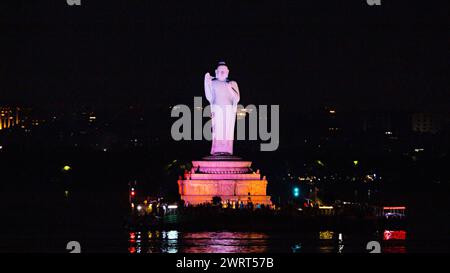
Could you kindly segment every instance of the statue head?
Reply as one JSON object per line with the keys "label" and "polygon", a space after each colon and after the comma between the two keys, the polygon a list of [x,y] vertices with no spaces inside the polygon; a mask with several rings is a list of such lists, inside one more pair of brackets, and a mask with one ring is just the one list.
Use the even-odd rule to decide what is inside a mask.
{"label": "statue head", "polygon": [[229,70],[225,62],[219,62],[217,67],[215,71],[216,77],[218,80],[222,81],[226,81],[228,77],[229,73]]}

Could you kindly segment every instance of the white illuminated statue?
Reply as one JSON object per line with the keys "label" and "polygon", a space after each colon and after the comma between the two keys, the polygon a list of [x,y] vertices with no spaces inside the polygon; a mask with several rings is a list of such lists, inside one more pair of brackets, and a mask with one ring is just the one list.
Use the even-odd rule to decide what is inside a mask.
{"label": "white illuminated statue", "polygon": [[210,76],[210,74],[206,72],[204,80],[205,94],[207,99],[211,105],[212,131],[212,142],[211,155],[233,155],[233,148],[234,130],[236,117],[237,103],[239,102],[240,96],[237,82],[228,80],[229,70],[227,66],[224,62],[219,62],[219,63],[215,71],[215,77]]}

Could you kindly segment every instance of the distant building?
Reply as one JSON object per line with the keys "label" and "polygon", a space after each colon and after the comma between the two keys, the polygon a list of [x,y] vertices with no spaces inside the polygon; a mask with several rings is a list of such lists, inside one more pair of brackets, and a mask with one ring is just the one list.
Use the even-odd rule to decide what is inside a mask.
{"label": "distant building", "polygon": [[416,113],[412,115],[412,129],[414,132],[425,133],[437,133],[441,128],[441,120],[440,116],[435,114],[429,113]]}
{"label": "distant building", "polygon": [[0,130],[6,129],[14,126],[19,124],[20,122],[19,116],[20,108],[0,107]]}
{"label": "distant building", "polygon": [[390,114],[386,113],[382,113],[376,112],[378,113],[363,113],[362,116],[362,128],[363,132],[375,131],[384,132],[392,132],[393,128],[392,121],[392,117]]}

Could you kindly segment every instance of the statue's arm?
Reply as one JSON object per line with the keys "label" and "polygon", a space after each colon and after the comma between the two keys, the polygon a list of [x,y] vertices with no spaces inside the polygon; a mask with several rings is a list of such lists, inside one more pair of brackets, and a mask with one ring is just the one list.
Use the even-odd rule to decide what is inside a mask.
{"label": "statue's arm", "polygon": [[208,72],[205,76],[205,77],[204,83],[205,95],[207,99],[210,103],[213,103],[214,97],[213,91],[212,88],[212,79]]}
{"label": "statue's arm", "polygon": [[239,102],[240,98],[240,94],[238,85],[235,81],[231,81],[230,84],[234,104],[237,104]]}

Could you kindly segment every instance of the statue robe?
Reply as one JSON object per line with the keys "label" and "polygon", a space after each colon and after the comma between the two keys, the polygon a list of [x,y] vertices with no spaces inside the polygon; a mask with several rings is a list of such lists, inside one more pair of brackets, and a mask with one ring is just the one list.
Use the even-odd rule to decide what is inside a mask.
{"label": "statue robe", "polygon": [[233,150],[234,130],[236,117],[237,103],[239,102],[240,96],[237,83],[233,81],[222,81],[215,79],[209,84],[205,83],[205,94],[207,99],[211,105],[212,129],[212,143],[211,154],[233,154]]}

